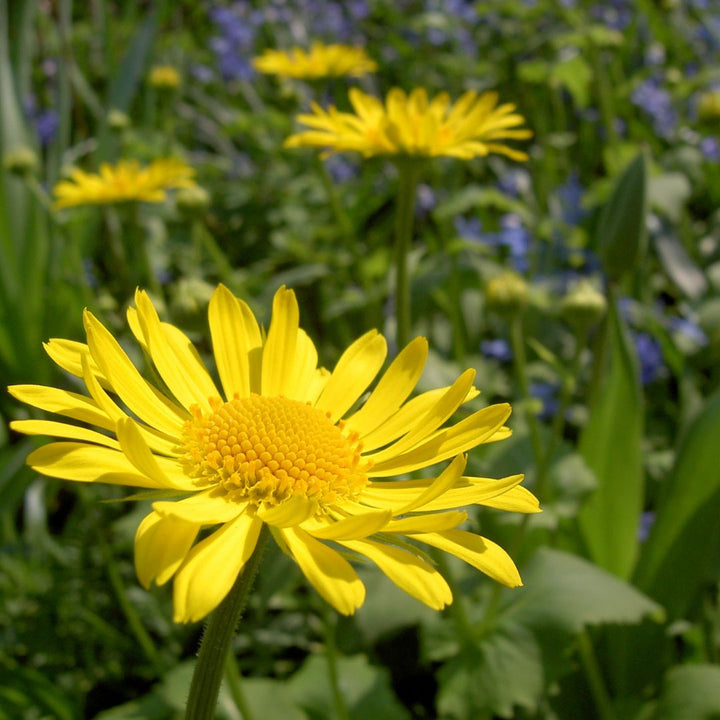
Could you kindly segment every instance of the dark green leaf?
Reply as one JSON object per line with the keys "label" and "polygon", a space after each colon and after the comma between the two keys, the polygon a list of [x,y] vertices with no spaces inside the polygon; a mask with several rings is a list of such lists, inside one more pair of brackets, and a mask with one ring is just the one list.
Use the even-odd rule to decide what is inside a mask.
{"label": "dark green leaf", "polygon": [[650,720],[718,720],[720,716],[720,665],[689,665],[674,667],[668,672],[661,697]]}

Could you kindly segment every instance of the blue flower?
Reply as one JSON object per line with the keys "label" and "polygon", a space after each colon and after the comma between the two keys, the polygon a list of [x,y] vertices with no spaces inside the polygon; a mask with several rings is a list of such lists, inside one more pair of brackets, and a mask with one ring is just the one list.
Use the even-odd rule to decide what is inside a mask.
{"label": "blue flower", "polygon": [[703,347],[707,345],[709,341],[708,337],[704,331],[696,324],[687,318],[681,317],[671,317],[668,322],[671,329],[689,339],[697,345]]}
{"label": "blue flower", "polygon": [[647,385],[656,379],[664,367],[662,352],[658,341],[648,333],[640,332],[631,333],[640,365],[640,371],[641,381],[643,385]]}
{"label": "blue flower", "polygon": [[632,102],[651,116],[655,131],[660,137],[668,138],[673,132],[677,123],[677,114],[672,104],[672,99],[669,93],[661,87],[658,78],[650,77],[633,90],[631,97]]}
{"label": "blue flower", "polygon": [[512,351],[507,341],[498,337],[497,339],[485,340],[481,341],[480,350],[484,356],[495,359],[501,362],[507,362],[511,360],[513,356]]}
{"label": "blue flower", "polygon": [[581,206],[581,202],[584,191],[583,187],[579,180],[579,176],[577,171],[573,171],[565,182],[557,188],[557,194],[560,201],[561,211],[563,220],[571,225],[578,225],[587,214],[587,211]]}
{"label": "blue flower", "polygon": [[537,381],[530,384],[529,391],[531,396],[541,401],[542,407],[537,416],[542,420],[547,420],[553,417],[558,410],[559,402],[557,398],[558,388],[556,384],[547,382]]}
{"label": "blue flower", "polygon": [[718,162],[720,159],[720,144],[716,137],[709,136],[702,139],[699,144],[699,148],[705,159],[711,162]]}

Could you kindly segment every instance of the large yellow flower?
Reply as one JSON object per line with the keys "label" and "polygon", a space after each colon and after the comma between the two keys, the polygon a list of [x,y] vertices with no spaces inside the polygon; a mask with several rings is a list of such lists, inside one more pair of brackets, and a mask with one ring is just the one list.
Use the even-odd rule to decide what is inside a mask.
{"label": "large yellow flower", "polygon": [[253,59],[253,66],[262,73],[300,79],[315,79],[348,76],[357,77],[377,71],[377,64],[367,56],[364,48],[338,44],[313,43],[309,51],[296,47],[286,51],[268,49],[261,55]]}
{"label": "large yellow flower", "polygon": [[366,156],[386,155],[435,156],[450,156],[464,159],[496,153],[505,155],[515,160],[528,160],[526,153],[514,149],[499,141],[511,139],[527,139],[533,134],[529,129],[517,127],[524,123],[524,118],[515,111],[515,105],[508,103],[497,106],[497,93],[468,91],[453,105],[447,93],[440,93],[430,101],[424,88],[417,88],[408,95],[396,87],[389,92],[384,105],[380,100],[353,87],[349,92],[349,98],[355,113],[341,112],[331,105],[327,111],[313,102],[313,113],[298,116],[298,121],[311,129],[291,136],[284,144],[288,147],[311,146],[325,148],[330,152],[357,151]]}
{"label": "large yellow flower", "polygon": [[106,164],[101,165],[99,174],[88,173],[76,168],[72,170],[69,180],[59,181],[53,191],[55,198],[54,207],[58,209],[74,206],[93,204],[111,204],[130,201],[161,202],[165,201],[167,189],[194,186],[194,169],[181,160],[174,158],[163,158],[154,161],[144,168],[136,160],[120,161],[114,166]]}
{"label": "large yellow flower", "polygon": [[[448,584],[414,544],[423,543],[453,554],[509,587],[521,584],[512,559],[492,541],[458,528],[468,517],[460,508],[475,504],[522,512],[538,512],[536,497],[520,486],[521,474],[499,480],[463,476],[466,449],[510,435],[504,424],[511,410],[507,403],[485,407],[453,425],[445,424],[458,408],[476,395],[473,370],[466,370],[452,386],[429,391],[408,400],[422,372],[428,350],[425,338],[416,338],[394,359],[367,398],[364,394],[386,360],[386,340],[374,330],[364,334],[343,353],[332,372],[319,367],[315,346],[300,326],[295,293],[282,287],[275,295],[270,326],[265,335],[248,306],[220,285],[209,304],[209,322],[221,392],[189,340],[177,327],[161,321],[146,292],[138,291],[127,322],[163,384],[162,389],[143,378],[114,337],[89,311],[84,314],[87,344],[54,338],[46,344],[47,353],[62,369],[84,380],[88,395],[37,385],[16,385],[9,389],[16,398],[35,407],[79,421],[82,425],[45,420],[18,420],[11,425],[18,432],[63,438],[31,452],[27,461],[36,471],[52,477],[169,490],[176,499],[157,499],[137,530],[135,552],[137,574],[144,587],[174,579],[174,616],[177,622],[199,621],[222,601],[253,552],[263,522],[325,600],[343,614],[352,614],[364,601],[365,587],[344,555],[348,552],[369,558],[398,586],[432,608],[440,609],[453,600]],[[436,478],[408,480],[389,479],[454,458]]]}

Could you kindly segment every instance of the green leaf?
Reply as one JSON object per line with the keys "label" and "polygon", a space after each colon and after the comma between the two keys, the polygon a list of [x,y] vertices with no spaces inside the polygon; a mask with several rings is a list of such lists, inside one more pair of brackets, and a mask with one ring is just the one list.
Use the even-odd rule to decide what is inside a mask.
{"label": "green leaf", "polygon": [[628,337],[614,300],[610,299],[607,323],[607,340],[609,347],[609,367],[604,377],[600,377],[592,389],[589,420],[580,437],[579,449],[589,468],[596,474],[597,487],[579,514],[579,525],[590,559],[621,577],[629,577],[636,558],[638,541],[637,534],[639,520],[643,505],[643,476],[642,453],[643,423],[643,398],[636,366],[635,351]]}
{"label": "green leaf", "polygon": [[[384,720],[409,720],[409,714],[400,704],[391,690],[389,673],[386,669],[370,665],[364,654],[350,657],[339,657],[337,662],[340,690],[349,712],[351,719],[380,718]],[[308,658],[300,669],[286,683],[296,703],[304,709],[312,720],[318,720],[335,717],[328,677],[327,657],[314,655]]]}
{"label": "green leaf", "polygon": [[522,572],[524,586],[504,595],[510,601],[503,615],[504,621],[508,619],[539,632],[550,630],[559,630],[570,635],[578,634],[588,626],[607,624],[636,624],[648,617],[661,620],[664,612],[659,605],[631,585],[582,558],[556,549],[540,548]]}
{"label": "green leaf", "polygon": [[718,720],[720,716],[720,667],[716,665],[688,665],[674,667],[668,672],[660,699],[650,720]]}
{"label": "green leaf", "polygon": [[720,562],[720,465],[717,454],[717,443],[720,436],[720,393],[716,393],[708,401],[703,411],[693,422],[680,442],[675,464],[665,486],[665,491],[658,500],[656,518],[638,564],[636,578],[637,585],[666,606],[671,616],[678,617],[683,615],[690,605],[697,592]]}
{"label": "green leaf", "polygon": [[590,103],[590,90],[593,77],[592,69],[582,55],[577,54],[572,57],[553,65],[550,75],[551,82],[556,83],[568,90],[576,106],[581,109],[587,108]]}
{"label": "green leaf", "polygon": [[596,232],[599,251],[606,272],[612,280],[619,280],[630,270],[637,267],[643,255],[646,241],[647,187],[647,173],[645,156],[641,151],[628,166],[617,181],[609,201],[605,206],[600,216]]}
{"label": "green leaf", "polygon": [[696,300],[703,296],[707,290],[708,283],[703,272],[694,262],[684,247],[675,236],[668,235],[659,235],[654,240],[654,246],[661,264],[666,274],[687,297]]}
{"label": "green leaf", "polygon": [[670,220],[675,223],[679,222],[685,205],[692,192],[690,182],[685,174],[678,172],[669,172],[649,178],[648,187],[648,199],[651,206],[661,212]]}
{"label": "green leaf", "polygon": [[484,638],[479,647],[472,647],[444,665],[438,673],[439,690],[437,697],[437,709],[442,717],[461,718],[471,718],[490,713],[503,718],[513,718],[515,706],[534,711],[545,685],[542,655],[537,639],[532,632],[518,625],[510,625],[499,629]]}

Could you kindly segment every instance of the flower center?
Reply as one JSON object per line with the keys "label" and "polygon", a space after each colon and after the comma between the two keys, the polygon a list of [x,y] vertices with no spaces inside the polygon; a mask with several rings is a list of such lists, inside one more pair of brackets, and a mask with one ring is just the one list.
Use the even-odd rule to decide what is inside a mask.
{"label": "flower center", "polygon": [[184,451],[182,460],[188,473],[206,484],[215,484],[233,500],[274,505],[296,496],[304,496],[324,504],[357,497],[367,482],[366,472],[370,465],[361,458],[361,447],[356,434],[345,435],[342,423],[333,424],[323,412],[307,404],[281,397],[266,397],[253,394],[245,398],[236,398],[226,403],[216,399],[211,400],[212,411],[204,413],[196,406],[192,408],[193,418],[185,424],[181,446]]}

